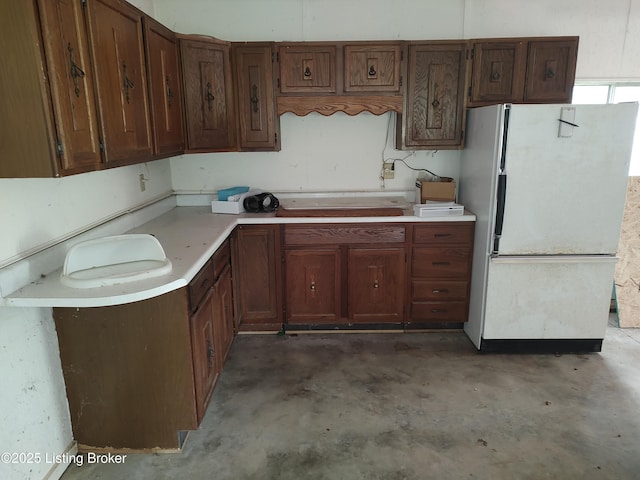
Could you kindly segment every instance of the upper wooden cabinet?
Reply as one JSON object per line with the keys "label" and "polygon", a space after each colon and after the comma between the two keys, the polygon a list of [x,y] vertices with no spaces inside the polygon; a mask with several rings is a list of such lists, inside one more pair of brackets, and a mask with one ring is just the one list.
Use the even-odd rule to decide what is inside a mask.
{"label": "upper wooden cabinet", "polygon": [[177,39],[173,32],[149,17],[144,17],[145,46],[147,62],[151,111],[153,123],[153,136],[154,154],[158,157],[182,154],[185,146],[182,106],[183,102],[180,78],[180,68]]}
{"label": "upper wooden cabinet", "polygon": [[449,149],[462,148],[463,140],[465,67],[466,63],[466,42],[415,42],[408,45],[408,75],[403,115],[399,115],[397,123],[397,147],[404,149]]}
{"label": "upper wooden cabinet", "polygon": [[386,92],[401,93],[401,71],[402,49],[399,43],[392,44],[380,44],[346,45],[344,49],[344,92]]}
{"label": "upper wooden cabinet", "polygon": [[0,177],[49,177],[89,171],[100,167],[101,161],[99,126],[95,99],[94,82],[84,12],[80,2],[73,0],[57,1],[44,0],[37,2],[3,2],[0,8],[0,48],[2,52],[2,68],[0,72],[0,94],[3,104],[0,110]]}
{"label": "upper wooden cabinet", "polygon": [[274,59],[273,44],[269,43],[232,44],[232,51],[234,63],[234,83],[237,88],[236,92],[238,123],[238,145],[240,150],[251,150],[276,151],[280,149],[279,134],[280,125],[276,109],[273,75],[273,63]]}
{"label": "upper wooden cabinet", "polygon": [[153,152],[143,37],[142,21],[143,13],[121,0],[91,0],[87,2],[90,38],[93,57],[105,155],[106,162],[116,164],[135,163],[152,159]]}
{"label": "upper wooden cabinet", "polygon": [[185,95],[185,107],[187,130],[187,151],[229,151],[235,149],[236,141],[235,113],[231,83],[232,79],[229,43],[198,36],[180,36],[180,44]]}
{"label": "upper wooden cabinet", "polygon": [[303,44],[280,44],[278,49],[279,61],[279,88],[281,93],[336,93],[336,53],[337,47],[333,45],[307,43]]}
{"label": "upper wooden cabinet", "polygon": [[476,106],[497,103],[570,103],[575,76],[578,42],[578,37],[550,37],[548,38],[526,38],[504,39],[474,40],[471,47],[472,65],[471,84],[469,88],[468,106]]}

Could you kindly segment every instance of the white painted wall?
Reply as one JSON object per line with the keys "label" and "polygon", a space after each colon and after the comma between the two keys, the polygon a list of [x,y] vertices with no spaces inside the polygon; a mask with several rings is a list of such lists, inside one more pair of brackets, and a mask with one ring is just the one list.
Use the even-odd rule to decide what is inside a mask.
{"label": "white painted wall", "polygon": [[[577,79],[640,79],[640,0],[536,0],[397,0],[180,0],[136,0],[131,2],[178,32],[213,35],[231,41],[280,40],[308,40],[442,39],[542,35],[581,35]],[[338,114],[327,118],[314,114],[304,117],[282,116],[282,152],[273,153],[240,153],[189,155],[142,165],[60,179],[0,180],[0,265],[8,261],[146,201],[170,189],[209,192],[224,186],[247,183],[275,190],[380,190],[379,175],[383,149],[387,158],[401,158],[406,153],[384,148],[389,115],[377,117],[365,113],[355,117]],[[72,439],[53,323],[49,309],[0,309],[0,361],[3,383],[0,393],[1,426],[0,450],[60,454]],[[415,166],[428,168],[442,175],[457,176],[460,155],[456,151],[420,152],[406,160]],[[0,465],[0,478],[44,478],[49,465]],[[399,164],[395,180],[387,181],[387,189],[410,189],[415,174]],[[137,177],[140,172],[149,178],[146,193],[139,192]]]}
{"label": "white painted wall", "polygon": [[[404,0],[396,2],[385,0],[182,0],[153,0],[156,18],[178,32],[207,34],[231,41],[276,41],[485,38],[490,37],[580,35],[577,79],[640,79],[640,0],[611,0],[605,4],[596,0],[510,0],[457,0],[445,2],[434,0]],[[389,114],[380,117],[364,114],[354,117],[338,114],[327,118],[315,113],[302,118],[289,114],[281,117],[282,151],[275,153],[242,153],[189,155],[172,159],[171,164],[174,189],[181,191],[210,192],[233,185],[247,185],[275,191],[326,190],[382,190],[379,177]],[[406,160],[413,166],[428,169],[440,175],[457,177],[459,170],[459,151],[423,152],[419,151]],[[411,189],[416,173],[397,163],[396,179],[386,182],[386,189],[397,190]],[[402,158],[406,153],[387,148],[386,158]]]}

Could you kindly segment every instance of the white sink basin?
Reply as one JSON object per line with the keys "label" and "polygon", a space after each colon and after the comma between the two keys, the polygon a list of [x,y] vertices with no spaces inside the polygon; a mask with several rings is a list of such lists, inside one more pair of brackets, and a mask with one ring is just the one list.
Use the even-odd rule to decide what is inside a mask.
{"label": "white sink basin", "polygon": [[70,249],[66,256],[62,273],[60,279],[62,284],[75,288],[93,288],[147,279],[167,274],[171,271],[172,266],[161,245],[156,238],[148,234],[122,234],[124,235],[109,236],[82,242],[75,245]]}

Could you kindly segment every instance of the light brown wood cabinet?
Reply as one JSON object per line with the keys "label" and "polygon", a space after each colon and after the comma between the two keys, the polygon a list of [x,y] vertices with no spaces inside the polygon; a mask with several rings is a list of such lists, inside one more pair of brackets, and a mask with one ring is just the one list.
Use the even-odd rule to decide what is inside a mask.
{"label": "light brown wood cabinet", "polygon": [[142,23],[143,13],[121,0],[92,0],[87,2],[90,44],[94,66],[105,158],[107,164],[119,165],[146,161],[152,159],[153,151]]}
{"label": "light brown wood cabinet", "polygon": [[443,323],[455,322],[459,324],[468,320],[468,309],[474,225],[473,221],[464,223],[438,222],[421,225],[414,225],[413,230],[411,250],[410,291],[408,323],[438,322]]}
{"label": "light brown wood cabinet", "polygon": [[248,43],[244,44],[232,44],[232,52],[234,67],[234,83],[236,87],[236,100],[238,119],[238,146],[240,150],[273,151],[280,150],[279,134],[280,130],[280,124],[276,108],[275,97],[273,64],[275,55],[273,43]]}
{"label": "light brown wood cabinet", "polygon": [[185,95],[185,110],[187,130],[187,150],[193,152],[231,151],[236,149],[236,126],[229,43],[200,36],[180,36],[180,44]]}
{"label": "light brown wood cabinet", "polygon": [[178,40],[173,32],[148,16],[143,17],[146,60],[148,75],[151,114],[153,125],[152,132],[155,158],[183,154],[185,147],[183,112],[183,98],[180,77],[180,67],[178,47]]}
{"label": "light brown wood cabinet", "polygon": [[464,93],[466,61],[466,42],[411,42],[408,47],[408,62],[407,87],[402,115],[398,115],[396,147],[404,149],[458,149],[463,147],[464,103]]}
{"label": "light brown wood cabinet", "polygon": [[284,288],[286,300],[285,324],[292,325],[301,324],[312,325],[358,323],[378,324],[383,323],[402,323],[404,316],[405,266],[406,262],[405,237],[405,226],[380,224],[360,225],[324,225],[286,224],[284,228]]}
{"label": "light brown wood cabinet", "polygon": [[542,37],[538,38],[489,39],[474,40],[471,44],[472,70],[468,102],[468,106],[477,106],[495,103],[570,103],[575,76],[578,42],[578,37]]}
{"label": "light brown wood cabinet", "polygon": [[282,323],[282,309],[281,274],[280,270],[281,258],[280,231],[279,225],[240,225],[234,231],[232,237],[232,259],[236,330],[280,330]]}

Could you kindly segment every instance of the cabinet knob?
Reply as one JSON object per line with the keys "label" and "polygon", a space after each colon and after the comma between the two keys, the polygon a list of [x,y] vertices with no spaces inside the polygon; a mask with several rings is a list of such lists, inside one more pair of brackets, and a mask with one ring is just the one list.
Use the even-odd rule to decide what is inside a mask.
{"label": "cabinet knob", "polygon": [[171,89],[170,84],[170,77],[166,76],[165,80],[166,84],[166,95],[169,108],[171,106],[174,95]]}
{"label": "cabinet knob", "polygon": [[130,90],[134,88],[135,88],[135,86],[133,82],[129,79],[127,72],[127,66],[125,62],[124,61],[122,65],[123,71],[123,85],[125,93],[125,98],[128,105],[130,102]]}
{"label": "cabinet knob", "polygon": [[546,72],[545,70],[544,78],[547,79],[552,79],[555,77],[555,73],[551,68],[547,68]]}
{"label": "cabinet knob", "polygon": [[373,286],[373,288],[377,288],[375,289],[379,288],[379,284],[378,280],[375,280]]}
{"label": "cabinet knob", "polygon": [[378,74],[377,73],[375,69],[374,65],[372,65],[369,67],[368,76],[373,77],[374,77]]}
{"label": "cabinet knob", "polygon": [[303,74],[305,78],[309,79],[312,75],[311,69],[308,65],[305,69]]}
{"label": "cabinet knob", "polygon": [[491,74],[490,79],[495,82],[499,80],[501,76],[499,72],[497,71],[493,71]]}
{"label": "cabinet knob", "polygon": [[310,290],[313,291],[317,290],[316,289],[316,287],[315,282],[311,282],[310,286]]}
{"label": "cabinet knob", "polygon": [[213,364],[214,359],[215,355],[215,352],[208,338],[206,343],[207,351],[207,358],[209,365]]}
{"label": "cabinet knob", "polygon": [[438,108],[440,105],[440,103],[436,98],[432,103],[433,108]]}

